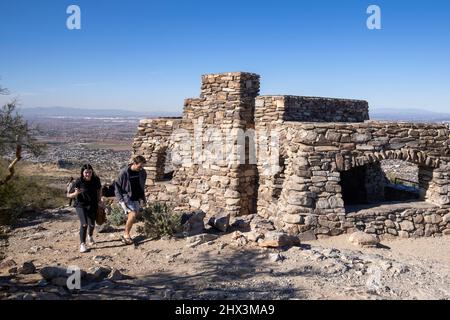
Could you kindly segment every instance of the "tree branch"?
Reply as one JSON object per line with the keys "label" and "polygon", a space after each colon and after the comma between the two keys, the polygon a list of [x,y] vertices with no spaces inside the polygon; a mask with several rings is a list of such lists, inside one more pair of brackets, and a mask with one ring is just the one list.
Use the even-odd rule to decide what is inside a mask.
{"label": "tree branch", "polygon": [[4,185],[13,177],[15,172],[14,167],[17,163],[17,162],[21,160],[22,156],[21,157],[22,148],[21,144],[19,142],[19,137],[17,137],[16,152],[15,158],[8,167],[8,171],[9,171],[8,175],[6,176],[4,180],[0,180],[0,186],[3,185]]}

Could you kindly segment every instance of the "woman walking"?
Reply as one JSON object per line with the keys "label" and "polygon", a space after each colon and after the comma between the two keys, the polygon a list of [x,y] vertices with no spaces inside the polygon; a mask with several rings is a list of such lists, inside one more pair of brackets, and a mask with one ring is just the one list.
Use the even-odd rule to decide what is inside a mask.
{"label": "woman walking", "polygon": [[80,252],[83,253],[88,251],[86,245],[91,246],[95,244],[93,237],[96,217],[99,204],[101,205],[101,183],[99,178],[95,173],[91,165],[86,163],[81,169],[80,177],[74,183],[71,190],[68,192],[67,197],[75,199],[74,206],[76,209],[77,214],[80,220]]}

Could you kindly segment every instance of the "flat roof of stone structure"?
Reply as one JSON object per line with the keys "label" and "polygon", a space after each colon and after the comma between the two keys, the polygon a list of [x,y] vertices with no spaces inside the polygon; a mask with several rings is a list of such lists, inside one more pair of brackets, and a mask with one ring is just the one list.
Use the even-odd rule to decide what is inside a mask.
{"label": "flat roof of stone structure", "polygon": [[215,73],[213,73],[203,74],[202,77],[208,77],[225,76],[237,76],[245,74],[245,75],[249,75],[257,77],[260,77],[260,75],[255,73],[249,72],[243,72],[237,71],[235,72]]}
{"label": "flat roof of stone structure", "polygon": [[337,101],[343,101],[362,102],[367,102],[366,100],[360,99],[339,98],[327,97],[307,96],[295,95],[281,95],[279,94],[273,95],[267,94],[269,95],[260,95],[256,97],[256,99],[260,97],[265,98],[263,97],[283,98],[301,98],[311,100],[318,100]]}

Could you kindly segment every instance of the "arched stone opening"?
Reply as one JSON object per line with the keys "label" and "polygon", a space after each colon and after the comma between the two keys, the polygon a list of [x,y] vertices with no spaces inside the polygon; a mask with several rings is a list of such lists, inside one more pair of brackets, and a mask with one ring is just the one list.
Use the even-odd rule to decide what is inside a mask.
{"label": "arched stone opening", "polygon": [[[433,184],[433,172],[435,167],[439,165],[439,159],[432,159],[421,152],[420,161],[418,156],[414,158],[410,156],[414,151],[408,150],[403,150],[399,152],[384,152],[377,155],[373,154],[355,154],[340,155],[336,157],[337,168],[340,168],[340,180],[341,192],[345,207],[363,205],[372,205],[393,202],[427,201],[432,203],[432,193],[430,188]],[[388,160],[392,160],[399,163],[400,166],[408,165],[416,168],[415,177],[405,176],[398,174],[393,176],[387,170],[384,164]]]}
{"label": "arched stone opening", "polygon": [[172,161],[171,150],[167,147],[162,147],[161,149],[156,152],[156,182],[158,182],[171,181],[173,177],[174,173],[174,169]]}

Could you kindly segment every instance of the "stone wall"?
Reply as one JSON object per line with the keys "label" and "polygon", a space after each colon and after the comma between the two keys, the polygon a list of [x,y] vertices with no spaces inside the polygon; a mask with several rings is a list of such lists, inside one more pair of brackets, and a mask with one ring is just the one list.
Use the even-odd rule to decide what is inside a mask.
{"label": "stone wall", "polygon": [[350,233],[354,231],[359,230],[374,234],[388,236],[399,236],[403,238],[429,236],[436,234],[450,234],[450,214],[448,209],[444,209],[425,203],[420,203],[416,202],[409,208],[401,204],[386,205],[375,208],[363,210],[347,214],[345,222],[343,224],[345,232]]}
{"label": "stone wall", "polygon": [[172,144],[171,140],[171,136],[174,131],[180,128],[181,122],[181,118],[161,118],[157,119],[144,119],[140,121],[138,128],[138,132],[134,140],[133,147],[134,154],[145,155],[147,162],[146,166],[147,174],[147,185],[150,186],[163,179],[165,168],[167,151],[171,149],[168,147]]}
{"label": "stone wall", "polygon": [[260,118],[260,121],[272,121],[276,120],[291,121],[324,122],[362,122],[369,119],[369,115],[368,102],[363,100],[340,99],[332,98],[311,97],[284,95],[286,96],[260,96],[256,98],[256,104],[258,111],[255,115],[256,118]]}
{"label": "stone wall", "polygon": [[[147,169],[149,173],[147,193],[149,199],[174,203],[178,210],[204,210],[207,214],[226,213],[235,216],[256,213],[262,217],[273,221],[277,229],[306,238],[339,234],[359,225],[370,231],[393,234],[406,235],[403,231],[407,231],[409,236],[426,235],[443,232],[449,226],[444,223],[450,206],[450,157],[448,145],[449,131],[447,125],[366,121],[368,117],[367,101],[289,96],[259,96],[259,75],[237,72],[203,76],[200,98],[186,99],[182,119],[151,119],[141,121],[133,147],[135,154],[141,154],[149,159]],[[395,217],[383,214],[373,218],[373,214],[360,216],[348,214],[342,195],[341,174],[353,168],[361,168],[367,173],[363,186],[370,202],[380,201],[383,193],[383,180],[379,163],[386,159],[403,160],[418,166],[418,177],[422,200],[434,205],[434,209],[424,212],[415,211],[410,215],[394,212]],[[428,213],[440,216],[442,225],[433,228],[414,220],[414,230],[403,229],[401,222],[421,213],[425,217]],[[161,181],[164,173],[167,152],[170,152],[174,172],[171,180]],[[389,222],[381,229],[380,220],[394,221],[394,228]],[[237,132],[244,132],[249,142],[244,142]],[[252,156],[256,156],[256,162],[250,162]],[[237,161],[241,155],[245,161]]]}
{"label": "stone wall", "polygon": [[[316,221],[312,216],[330,220],[330,222],[345,221],[346,215],[340,182],[341,172],[360,166],[377,164],[384,159],[398,159],[417,164],[420,168],[419,183],[423,191],[423,199],[448,210],[450,202],[449,184],[448,129],[446,125],[376,122],[370,121],[363,123],[284,123],[282,131],[285,131],[283,144],[289,159],[284,173],[285,177],[281,194],[276,206],[272,204],[270,210],[258,207],[258,212],[262,212],[264,216],[275,216],[279,228],[294,234],[304,232],[313,229],[320,234],[327,234]],[[331,234],[330,228],[327,233]]]}
{"label": "stone wall", "polygon": [[[174,202],[179,210],[195,210],[200,209],[210,214],[229,212],[232,216],[256,213],[256,180],[257,176],[256,165],[244,161],[240,164],[239,157],[249,158],[249,150],[236,145],[235,141],[238,132],[254,128],[254,101],[259,92],[259,75],[237,72],[230,73],[206,75],[202,77],[202,82],[200,98],[186,99],[182,119],[175,122],[163,119],[142,121],[134,147],[134,154],[142,154],[150,159],[147,169],[150,171],[147,193],[150,200],[167,201]],[[177,161],[174,166],[174,173],[171,181],[158,182],[158,173],[161,169],[161,163],[158,151],[168,147]],[[224,143],[224,138],[231,141],[228,145]],[[235,159],[230,165],[230,157]]]}

